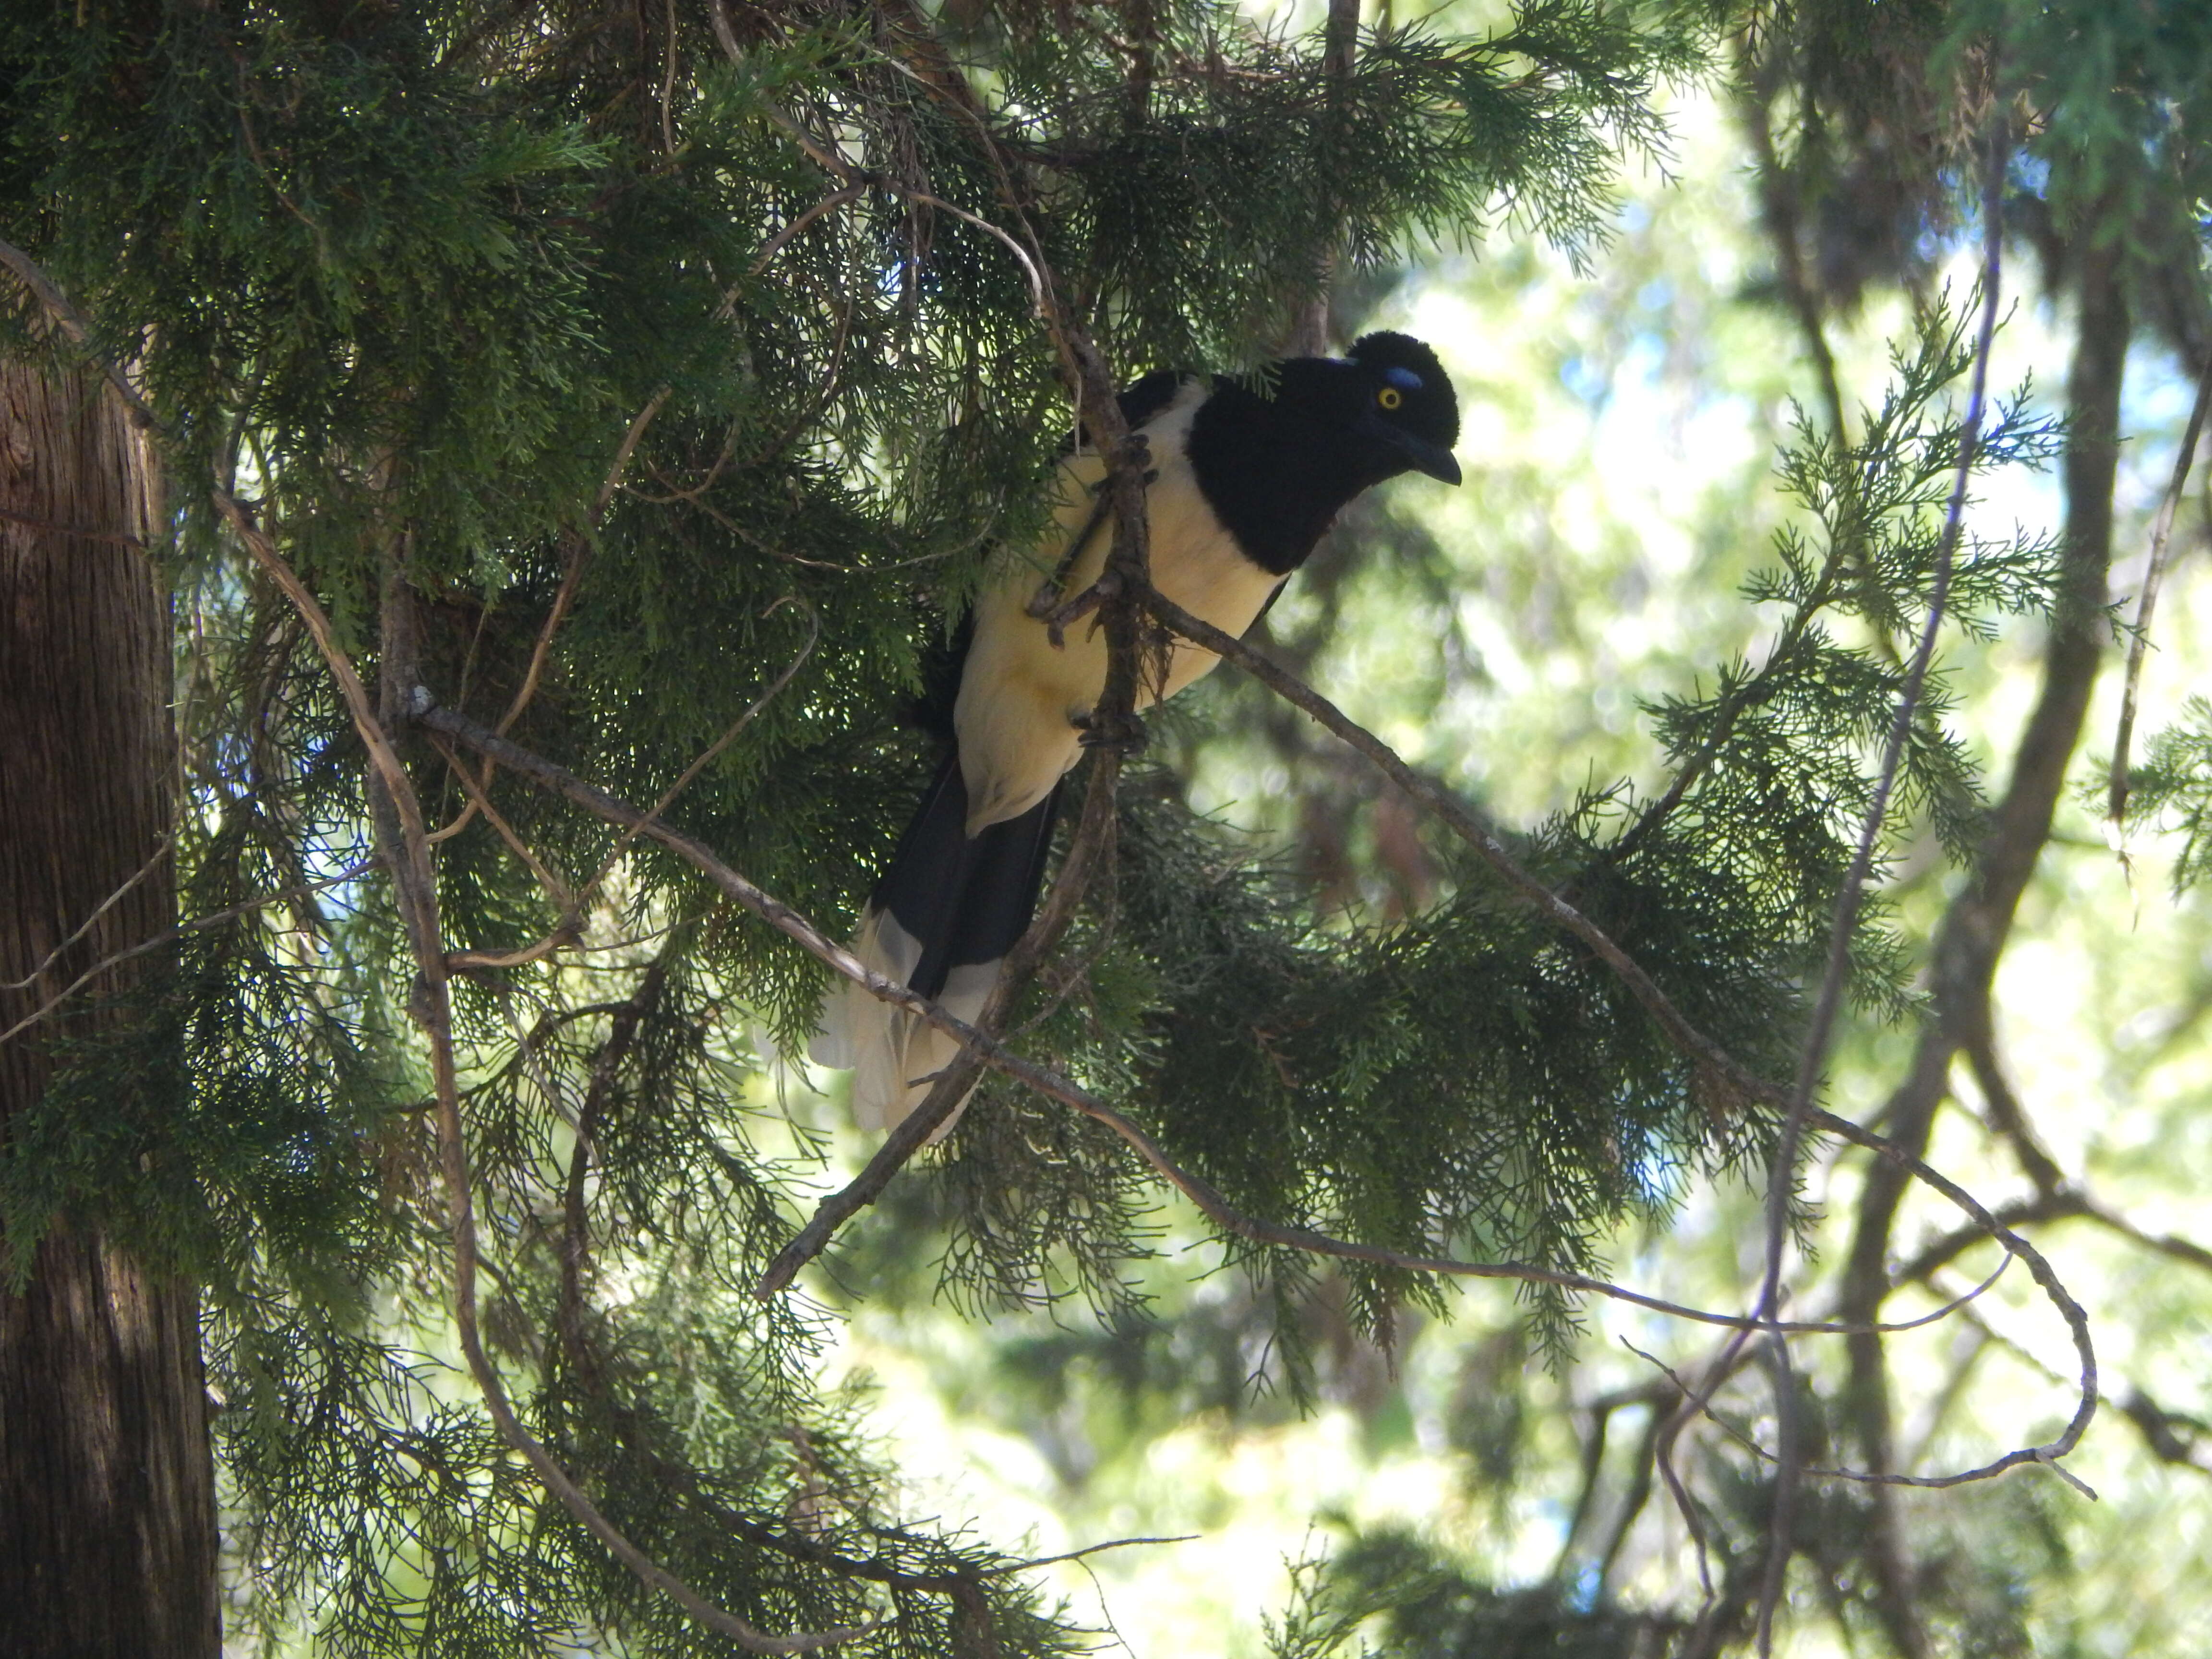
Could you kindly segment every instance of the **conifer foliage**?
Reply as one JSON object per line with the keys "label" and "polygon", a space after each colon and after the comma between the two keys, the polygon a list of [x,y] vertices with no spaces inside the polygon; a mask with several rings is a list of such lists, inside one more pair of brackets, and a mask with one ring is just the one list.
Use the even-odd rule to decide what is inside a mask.
{"label": "conifer foliage", "polygon": [[[237,1628],[307,1629],[333,1654],[726,1651],[682,1599],[608,1550],[529,1465],[451,1352],[459,1221],[438,1127],[450,1085],[465,1139],[482,1341],[521,1425],[636,1552],[760,1638],[838,1638],[850,1653],[1053,1655],[1086,1639],[1029,1589],[1006,1546],[907,1515],[854,1403],[815,1386],[826,1313],[753,1287],[804,1218],[773,1097],[827,982],[817,958],[733,904],[667,846],[613,827],[424,725],[416,690],[688,835],[833,937],[848,929],[932,760],[903,714],[992,555],[1037,530],[1088,350],[1122,380],[1156,365],[1258,365],[1330,278],[1508,233],[1592,247],[1621,155],[1661,142],[1654,92],[1708,61],[1718,38],[1671,11],[1537,0],[1485,35],[1389,27],[1340,56],[1213,0],[914,4],[210,3],[75,0],[0,20],[0,236],[41,281],[9,287],[9,351],[112,365],[143,395],[167,481],[178,674],[177,934],[122,1037],[72,1045],[55,1089],[8,1124],[0,1200],[9,1272],[66,1216],[203,1285]],[[1401,927],[1322,927],[1306,896],[1133,770],[1118,789],[1111,848],[1013,1028],[1016,1049],[1111,1103],[1242,1212],[1393,1250],[1597,1270],[1597,1237],[1627,1216],[1663,1218],[1690,1177],[1765,1159],[1775,1103],[1723,1086],[1620,975],[1487,866],[1439,838],[1447,895]],[[1650,800],[1606,786],[1557,820],[1502,833],[1510,853],[1620,945],[1685,1019],[1759,1078],[1786,1079],[1910,646],[1930,604],[1968,336],[1933,311],[1859,439],[1807,433],[1784,471],[1807,514],[1752,595],[1788,610],[1787,646],[1653,711],[1675,787]],[[947,1145],[951,1287],[971,1305],[1082,1288],[1122,1316],[1159,1187],[1125,1140],[1000,1078]],[[1885,855],[1917,817],[1961,852],[1979,819],[1972,769],[1944,728],[1940,670],[1914,719]],[[1966,541],[1949,583],[1958,626],[2051,602],[2051,547]],[[1854,944],[1854,993],[1898,1011],[1908,963],[1873,908]],[[1386,1261],[1346,1268],[1370,1329],[1436,1281]],[[1234,1246],[1289,1316],[1314,1258],[1276,1241]],[[2043,459],[2051,433],[2009,408],[1984,429],[1978,466]],[[1563,1340],[1573,1304],[1554,1288],[1536,1314]]]}

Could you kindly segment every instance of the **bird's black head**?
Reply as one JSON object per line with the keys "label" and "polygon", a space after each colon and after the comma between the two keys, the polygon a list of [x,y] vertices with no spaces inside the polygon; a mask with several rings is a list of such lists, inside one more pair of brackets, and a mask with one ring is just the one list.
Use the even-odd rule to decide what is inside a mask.
{"label": "bird's black head", "polygon": [[1372,457],[1371,465],[1379,470],[1376,481],[1413,469],[1455,486],[1462,481],[1460,467],[1450,452],[1459,435],[1459,417],[1455,394],[1433,350],[1424,343],[1393,331],[1376,331],[1361,337],[1351,349],[1348,362],[1355,373],[1347,379],[1351,398],[1345,416],[1353,437]]}
{"label": "bird's black head", "polygon": [[1462,475],[1450,451],[1459,426],[1455,394],[1431,348],[1395,332],[1375,332],[1358,339],[1347,358],[1304,357],[1286,361],[1258,385],[1234,377],[1217,377],[1212,394],[1199,408],[1190,429],[1188,450],[1200,490],[1247,556],[1268,570],[1284,574],[1303,562],[1340,510],[1366,489],[1413,470],[1456,485]]}

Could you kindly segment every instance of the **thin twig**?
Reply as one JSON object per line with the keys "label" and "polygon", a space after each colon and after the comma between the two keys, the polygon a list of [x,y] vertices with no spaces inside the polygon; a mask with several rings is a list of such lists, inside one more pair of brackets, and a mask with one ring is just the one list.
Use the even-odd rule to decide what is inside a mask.
{"label": "thin twig", "polygon": [[[1985,1480],[2007,1469],[2033,1462],[2048,1468],[2073,1487],[2094,1501],[2098,1493],[2057,1461],[2058,1455],[2042,1448],[2031,1448],[2014,1452],[1991,1464],[1948,1476],[1921,1477],[1834,1467],[1805,1467],[1797,1471],[1800,1474],[1859,1484],[1943,1489]],[[1756,1438],[1720,1416],[1707,1398],[1700,1405],[1700,1414],[1762,1462],[1780,1465],[1784,1460],[1759,1443]],[[1656,1358],[1623,1340],[1623,1346],[1664,1373],[1691,1402],[1698,1399],[1680,1376]]]}
{"label": "thin twig", "polygon": [[1198,1540],[1202,1534],[1129,1537],[1103,1541],[1056,1555],[1030,1559],[982,1571],[978,1577],[1000,1577],[1054,1565],[1082,1560],[1092,1555],[1116,1549],[1142,1546],[1160,1546]]}
{"label": "thin twig", "polygon": [[27,976],[14,981],[0,981],[0,992],[14,992],[30,988],[61,960],[64,955],[87,935],[108,912],[173,854],[181,826],[173,823],[152,854],[89,914],[81,925],[53,947]]}
{"label": "thin twig", "polygon": [[507,951],[467,950],[447,952],[445,960],[449,973],[467,973],[507,969],[533,963],[578,943],[579,935],[574,927],[564,924],[527,946]]}
{"label": "thin twig", "polygon": [[[843,186],[805,209],[770,237],[746,273],[749,279],[761,276],[780,250],[820,217],[864,196],[871,185],[862,183]],[[725,314],[730,310],[739,290],[733,287],[722,302]]]}
{"label": "thin twig", "polygon": [[493,805],[489,792],[489,768],[483,783],[471,776],[449,746],[433,738],[433,744],[447,760],[474,810],[482,813],[507,848],[522,861],[551,896],[571,932],[581,912],[581,905],[568,884],[543,861]]}
{"label": "thin twig", "polygon": [[2154,611],[2166,568],[2172,526],[2212,403],[2212,351],[2208,351],[2186,431],[2178,451],[2169,483],[2154,522],[2149,556],[2130,641],[2120,710],[2108,774],[2107,816],[2117,831],[2123,827],[2130,788],[2129,765],[2141,678],[2147,653]]}
{"label": "thin twig", "polygon": [[665,155],[672,160],[676,155],[678,149],[672,129],[672,105],[678,64],[678,33],[675,0],[665,0],[665,64],[659,100],[659,114]]}
{"label": "thin twig", "polygon": [[1857,1477],[1874,1484],[1946,1487],[1988,1478],[2030,1462],[2051,1466],[2075,1449],[2094,1416],[2098,1401],[2098,1371],[2087,1315],[2060,1281],[2045,1257],[2002,1223],[1966,1190],[1895,1142],[1818,1107],[1807,1113],[1807,1125],[1852,1142],[1934,1189],[1961,1210],[2002,1247],[2021,1259],[2066,1323],[2081,1363],[2079,1401],[2073,1415],[2057,1437],[2040,1445],[2016,1449],[1990,1463],[1955,1476],[1928,1478],[1869,1474]]}
{"label": "thin twig", "polygon": [[[1037,259],[1009,231],[981,216],[933,194],[854,164],[811,137],[797,122],[770,106],[763,106],[763,112],[798,143],[807,155],[825,170],[845,180],[856,194],[872,187],[950,214],[999,240],[1013,255],[1028,281],[1036,315],[1050,325],[1057,319],[1057,310]],[[909,75],[913,72],[893,62],[890,66]]]}
{"label": "thin twig", "polygon": [[93,964],[71,982],[13,1025],[0,1032],[1,1046],[42,1021],[81,990],[115,966],[173,944],[188,933],[218,926],[258,909],[298,898],[351,881],[377,866],[381,860],[374,856],[352,865],[331,877],[273,892],[184,922]]}
{"label": "thin twig", "polygon": [[652,396],[629,425],[593,502],[588,518],[589,532],[570,530],[562,580],[534,646],[523,681],[497,727],[502,733],[510,730],[533,698],[556,635],[566,617],[591,551],[590,535],[596,532],[619,485],[622,475],[648,427],[672,395],[672,387],[663,385]]}
{"label": "thin twig", "polygon": [[[647,817],[659,818],[705,768],[732,744],[767,705],[784,690],[813,653],[820,639],[820,619],[813,606],[796,595],[787,595],[772,603],[763,614],[763,620],[787,605],[796,605],[805,614],[810,634],[796,654],[772,681],[710,745],[694,759],[647,811]],[[580,903],[588,903],[638,831],[634,828],[623,832],[584,888]]]}
{"label": "thin twig", "polygon": [[120,532],[92,530],[64,525],[0,508],[0,522],[43,533],[143,550],[148,545],[143,538]]}
{"label": "thin twig", "polygon": [[[1903,683],[1887,738],[1875,788],[1832,921],[1828,953],[1790,1101],[1771,1164],[1766,1197],[1763,1272],[1756,1310],[1768,1313],[1778,1304],[1803,1130],[1841,1008],[1856,921],[1943,621],[1985,405],[1989,362],[1996,326],[2002,272],[2003,137],[1990,135],[1982,204],[1984,230],[1981,307],[1968,395],[1923,625]],[[1787,1558],[1796,1492],[1795,1463],[1785,1462],[1779,1472],[1770,1525],[1769,1549]],[[1762,1590],[1756,1626],[1759,1659],[1771,1652],[1772,1622],[1784,1580],[1779,1572],[1770,1572]],[[1777,1394],[1777,1407],[1785,1419],[1784,1441],[1795,1445],[1794,1395]]]}
{"label": "thin twig", "polygon": [[[858,1177],[820,1202],[810,1219],[773,1259],[756,1285],[756,1295],[766,1299],[787,1287],[805,1265],[822,1254],[848,1220],[876,1200],[971,1090],[991,1053],[954,1030],[964,1046],[956,1059],[938,1075],[929,1093],[889,1134]],[[978,1036],[988,1032],[992,1049],[1011,1002],[1070,920],[1113,828],[1113,781],[1105,775],[1119,765],[1119,755],[1109,751],[1100,756],[1090,779],[1085,809],[1045,905],[1002,966],[1000,980],[972,1030]],[[875,984],[863,981],[866,988],[879,995]]]}

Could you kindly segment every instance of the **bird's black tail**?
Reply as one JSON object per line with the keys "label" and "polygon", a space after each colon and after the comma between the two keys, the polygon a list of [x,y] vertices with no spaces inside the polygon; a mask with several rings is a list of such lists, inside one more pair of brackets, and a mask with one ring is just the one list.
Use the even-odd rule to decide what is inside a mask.
{"label": "bird's black tail", "polygon": [[[956,752],[947,756],[903,835],[891,865],[872,894],[853,948],[866,965],[942,1003],[951,1012],[972,1022],[999,979],[1004,957],[1027,928],[1040,893],[1057,811],[1058,789],[1018,817],[987,826],[974,838],[965,834],[969,798]],[[855,1068],[853,1103],[863,1127],[893,1127],[923,1098],[931,1077],[958,1052],[953,1039],[848,983],[833,991],[809,1052],[819,1064]]]}

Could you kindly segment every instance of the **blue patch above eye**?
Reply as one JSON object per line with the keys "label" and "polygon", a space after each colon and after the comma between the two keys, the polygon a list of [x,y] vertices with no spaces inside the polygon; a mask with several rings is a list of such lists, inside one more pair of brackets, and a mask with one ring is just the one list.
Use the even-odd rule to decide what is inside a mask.
{"label": "blue patch above eye", "polygon": [[1417,372],[1407,368],[1394,366],[1385,370],[1384,378],[1389,384],[1406,392],[1419,391],[1423,381]]}

